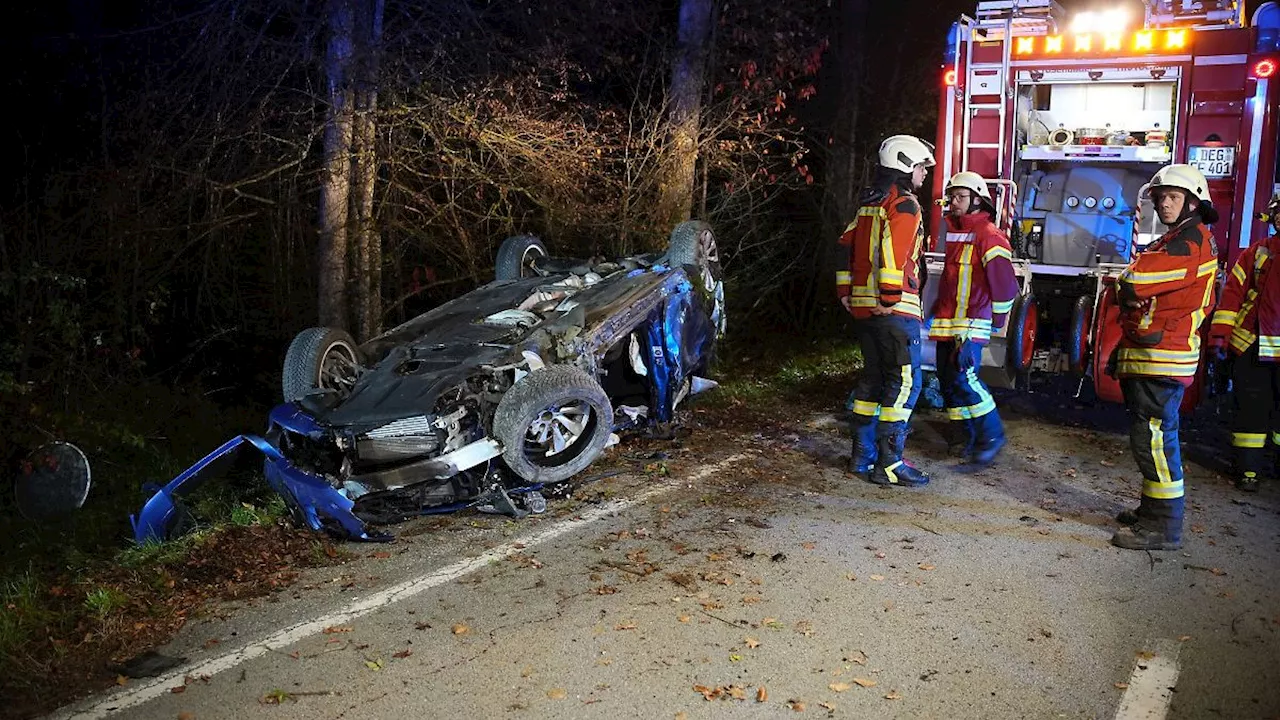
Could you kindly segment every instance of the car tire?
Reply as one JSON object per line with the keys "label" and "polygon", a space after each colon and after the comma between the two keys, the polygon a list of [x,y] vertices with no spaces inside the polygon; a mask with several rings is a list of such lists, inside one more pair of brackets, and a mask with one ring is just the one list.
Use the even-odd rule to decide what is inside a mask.
{"label": "car tire", "polygon": [[1085,295],[1077,299],[1072,316],[1067,351],[1069,368],[1071,372],[1078,376],[1084,375],[1088,367],[1087,362],[1089,352],[1089,337],[1092,321],[1094,297],[1090,295]]}
{"label": "car tire", "polygon": [[707,222],[694,220],[680,223],[673,230],[670,236],[666,259],[671,266],[694,266],[710,274],[715,281],[721,280],[721,267],[717,243],[711,226]]}
{"label": "car tire", "polygon": [[538,257],[546,258],[548,254],[544,243],[537,237],[528,233],[507,238],[500,246],[495,260],[495,279],[499,281],[511,281],[535,275],[532,263]]}
{"label": "car tire", "polygon": [[286,353],[282,371],[282,395],[285,402],[294,402],[320,389],[331,389],[345,396],[354,384],[361,361],[359,349],[351,335],[345,331],[337,328],[313,327],[302,331],[293,339]]}
{"label": "car tire", "polygon": [[711,318],[716,330],[716,337],[724,336],[726,324],[723,272],[715,235],[709,223],[694,220],[680,223],[672,230],[665,259],[670,266],[692,266],[697,268],[700,288],[708,294],[711,305]]}
{"label": "car tire", "polygon": [[[503,460],[512,472],[529,483],[553,483],[567,480],[590,465],[604,450],[612,430],[613,409],[607,396],[598,382],[583,370],[571,365],[551,365],[533,371],[512,386],[503,396],[496,409],[493,422],[493,435],[503,446]],[[569,441],[559,451],[545,452],[554,449],[557,432],[560,439]]]}
{"label": "car tire", "polygon": [[1008,363],[1010,368],[1017,373],[1023,373],[1029,370],[1034,353],[1035,341],[1038,329],[1038,306],[1032,293],[1028,292],[1016,299],[1010,313],[1008,329],[1006,336],[1008,351]]}

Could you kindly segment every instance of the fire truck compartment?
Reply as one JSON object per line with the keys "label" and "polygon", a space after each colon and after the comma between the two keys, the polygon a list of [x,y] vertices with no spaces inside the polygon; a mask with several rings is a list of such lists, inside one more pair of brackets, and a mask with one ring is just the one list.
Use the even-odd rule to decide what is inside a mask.
{"label": "fire truck compartment", "polygon": [[1023,200],[1018,214],[1022,221],[1023,255],[1036,263],[1081,267],[1128,261],[1132,243],[1132,221],[1139,192],[1153,171],[1143,164],[1074,166],[1067,162],[1051,163],[1031,163],[1018,180]]}

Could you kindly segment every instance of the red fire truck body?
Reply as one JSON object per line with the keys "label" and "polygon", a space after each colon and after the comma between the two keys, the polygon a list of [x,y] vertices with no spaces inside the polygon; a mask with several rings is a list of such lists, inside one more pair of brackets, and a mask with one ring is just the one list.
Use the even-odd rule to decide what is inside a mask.
{"label": "red fire truck body", "polygon": [[[1165,232],[1145,194],[1145,185],[1159,168],[1170,163],[1196,164],[1207,177],[1213,204],[1222,218],[1212,227],[1224,265],[1269,231],[1258,215],[1280,186],[1280,6],[1271,1],[1258,7],[1248,23],[1241,3],[1181,0],[1148,1],[1143,25],[1127,30],[1116,15],[1095,16],[1093,26],[1066,28],[1064,11],[1054,0],[999,0],[979,3],[976,18],[964,17],[954,25],[946,59],[937,140],[934,197],[941,198],[948,177],[964,169],[988,178],[997,206],[997,222],[1010,236],[1023,289],[1006,326],[984,352],[984,376],[998,384],[1012,384],[1032,369],[1090,375],[1101,398],[1119,400],[1118,386],[1101,371],[1119,336],[1112,284],[1133,254]],[[935,278],[941,271],[942,206],[933,210],[928,265]]]}

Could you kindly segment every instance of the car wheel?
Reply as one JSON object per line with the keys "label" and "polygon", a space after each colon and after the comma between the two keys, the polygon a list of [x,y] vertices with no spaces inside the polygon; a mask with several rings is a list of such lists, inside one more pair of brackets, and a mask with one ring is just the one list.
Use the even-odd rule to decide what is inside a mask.
{"label": "car wheel", "polygon": [[711,316],[718,335],[723,335],[725,328],[723,273],[716,238],[710,225],[703,221],[686,221],[677,225],[671,234],[666,258],[668,263],[674,266],[692,266],[697,268],[702,289],[710,296],[712,307]]}
{"label": "car wheel", "polygon": [[584,469],[600,455],[608,441],[612,428],[613,409],[607,396],[597,381],[581,369],[568,365],[552,365],[535,370],[519,381],[503,396],[496,409],[493,424],[493,435],[503,446],[503,459],[512,472],[530,483],[552,483],[566,480]]}
{"label": "car wheel", "polygon": [[361,357],[357,346],[350,334],[341,329],[320,327],[313,327],[300,332],[291,343],[286,353],[282,374],[282,395],[285,402],[293,402],[318,390],[333,390],[343,397],[350,392],[358,376]]}
{"label": "car wheel", "polygon": [[1038,308],[1034,296],[1029,292],[1016,299],[1009,316],[1009,326],[1006,334],[1008,349],[1008,362],[1011,369],[1020,374],[1029,370],[1033,358],[1038,327]]}
{"label": "car wheel", "polygon": [[1071,372],[1077,375],[1084,375],[1087,369],[1089,334],[1092,325],[1093,305],[1094,298],[1091,294],[1079,297],[1073,310],[1067,351],[1068,357],[1068,362]]}
{"label": "car wheel", "polygon": [[509,281],[536,275],[534,267],[537,260],[548,256],[546,248],[542,241],[534,235],[523,234],[507,238],[500,246],[496,257],[495,268],[495,279],[499,281]]}

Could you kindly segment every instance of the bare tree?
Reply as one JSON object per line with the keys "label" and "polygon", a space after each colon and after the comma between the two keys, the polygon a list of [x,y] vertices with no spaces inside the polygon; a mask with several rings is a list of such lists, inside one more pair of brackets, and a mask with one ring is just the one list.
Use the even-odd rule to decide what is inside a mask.
{"label": "bare tree", "polygon": [[348,228],[351,193],[351,157],[354,119],[354,93],[351,84],[351,71],[355,28],[353,0],[328,0],[326,6],[329,34],[324,64],[326,79],[328,108],[323,139],[324,164],[321,181],[319,244],[317,256],[319,321],[323,325],[344,328],[348,326],[347,278]]}
{"label": "bare tree", "polygon": [[379,159],[376,147],[376,115],[378,100],[378,76],[380,65],[384,0],[357,0],[356,28],[358,59],[356,64],[354,125],[353,140],[355,146],[351,202],[354,216],[355,248],[356,325],[360,338],[369,338],[380,332],[382,311],[381,295],[382,245],[374,219],[374,199]]}
{"label": "bare tree", "polygon": [[700,117],[713,20],[714,3],[710,0],[681,0],[677,44],[672,66],[672,79],[669,91],[670,149],[659,201],[659,216],[672,224],[689,219],[693,200],[698,151]]}

